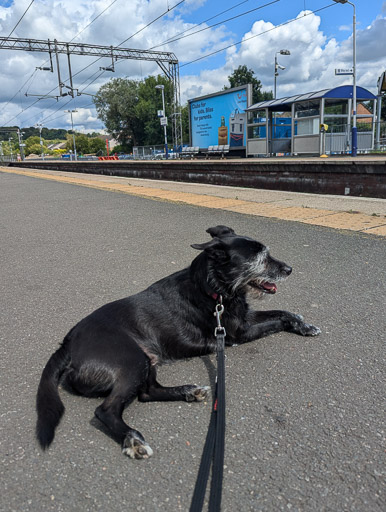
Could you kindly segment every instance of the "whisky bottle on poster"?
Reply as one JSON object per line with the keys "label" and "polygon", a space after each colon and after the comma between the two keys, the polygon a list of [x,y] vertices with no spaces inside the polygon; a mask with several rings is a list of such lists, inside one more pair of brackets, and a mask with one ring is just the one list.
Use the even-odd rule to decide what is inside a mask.
{"label": "whisky bottle on poster", "polygon": [[219,128],[218,129],[218,145],[227,145],[228,143],[228,128],[225,124],[225,117],[221,115],[221,123]]}

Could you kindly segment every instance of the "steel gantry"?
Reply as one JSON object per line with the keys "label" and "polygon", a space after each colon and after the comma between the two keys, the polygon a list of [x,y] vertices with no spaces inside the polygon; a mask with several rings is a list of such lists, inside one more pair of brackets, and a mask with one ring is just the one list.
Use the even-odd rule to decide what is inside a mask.
{"label": "steel gantry", "polygon": [[[38,68],[53,72],[53,65],[52,58],[54,55],[56,59],[59,88],[59,94],[56,98],[69,95],[73,97],[81,94],[73,85],[70,56],[73,55],[92,56],[101,58],[106,57],[111,58],[112,62],[112,67],[107,69],[113,72],[115,63],[118,59],[127,60],[143,60],[156,62],[171,83],[173,91],[172,100],[172,123],[173,143],[176,148],[182,147],[182,125],[180,103],[179,65],[178,60],[174,53],[148,50],[133,49],[109,46],[104,46],[70,42],[62,42],[55,40],[39,40],[27,38],[16,38],[0,37],[0,49],[9,50],[18,50],[32,52],[41,52],[48,53],[50,57],[50,67],[46,67]],[[61,78],[59,60],[59,54],[63,54],[67,55],[70,86],[66,85]],[[68,92],[63,92],[64,88],[68,89]]]}

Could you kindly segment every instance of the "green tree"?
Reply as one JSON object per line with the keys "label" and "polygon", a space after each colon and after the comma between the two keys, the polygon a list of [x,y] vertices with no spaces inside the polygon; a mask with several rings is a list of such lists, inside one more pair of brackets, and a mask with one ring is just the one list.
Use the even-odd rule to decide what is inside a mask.
{"label": "green tree", "polygon": [[164,142],[164,130],[157,115],[158,111],[163,109],[162,96],[162,91],[155,86],[164,85],[165,113],[168,119],[167,133],[169,144],[171,143],[172,129],[172,122],[173,122],[171,109],[173,90],[170,81],[164,76],[158,75],[157,77],[151,76],[140,82],[138,90],[138,102],[135,109],[135,113],[144,122],[142,145],[160,144],[161,146]]}
{"label": "green tree", "polygon": [[46,152],[47,148],[45,144],[44,145],[44,141],[42,138],[43,145],[40,144],[40,136],[29,136],[25,141],[26,147],[25,145],[24,151],[26,156],[27,156],[31,154],[36,154],[41,155],[42,151]]}
{"label": "green tree", "polygon": [[[89,139],[86,135],[82,134],[75,134],[75,142],[77,154],[82,154],[89,153]],[[66,149],[74,151],[73,142],[73,135],[68,133],[67,138]]]}
{"label": "green tree", "polygon": [[28,146],[28,149],[27,147],[23,148],[25,149],[25,155],[27,156],[31,154],[39,155],[40,156],[43,150],[45,153],[47,148],[46,148],[38,143],[39,144],[33,144]]}
{"label": "green tree", "polygon": [[262,101],[266,100],[273,99],[272,91],[267,92],[261,91],[262,86],[261,81],[256,78],[253,70],[248,69],[246,65],[241,65],[236,69],[232,73],[228,78],[230,87],[224,85],[224,90],[248,84],[252,84],[252,104]]}
{"label": "green tree", "polygon": [[139,84],[137,81],[123,78],[115,78],[102,86],[99,90],[94,98],[94,103],[99,117],[105,125],[108,132],[122,144],[127,144],[131,141],[133,145],[137,145],[141,142],[143,131],[143,120],[137,117],[136,110],[136,106],[138,102],[138,94]]}
{"label": "green tree", "polygon": [[189,108],[188,103],[181,108],[182,122],[182,139],[184,143],[189,143]]}
{"label": "green tree", "polygon": [[155,86],[164,85],[165,113],[168,118],[167,134],[169,143],[171,143],[173,116],[172,108],[173,90],[172,84],[166,77],[159,75],[148,77],[141,81],[137,81],[126,79],[113,79],[100,88],[94,100],[98,116],[104,123],[108,132],[116,139],[125,150],[130,150],[133,145],[152,145],[164,143],[164,131],[156,112],[163,109],[162,92]]}
{"label": "green tree", "polygon": [[94,138],[89,139],[89,153],[96,154],[96,153],[105,152],[106,150],[106,145],[105,140],[101,140],[103,139],[96,137],[92,137]]}

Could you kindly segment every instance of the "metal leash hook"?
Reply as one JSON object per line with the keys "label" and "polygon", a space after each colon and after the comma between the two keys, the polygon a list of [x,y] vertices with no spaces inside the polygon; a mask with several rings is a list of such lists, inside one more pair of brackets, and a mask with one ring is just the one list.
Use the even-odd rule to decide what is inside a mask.
{"label": "metal leash hook", "polygon": [[[226,333],[225,326],[224,328],[221,324],[221,318],[224,312],[224,307],[222,303],[222,297],[220,294],[219,303],[216,304],[215,309],[214,315],[216,318],[217,326],[215,329],[214,334],[218,342],[219,340],[219,336],[223,337],[222,341],[224,344],[224,339],[226,335]],[[218,347],[218,349],[224,349],[224,347],[222,343],[222,347]]]}

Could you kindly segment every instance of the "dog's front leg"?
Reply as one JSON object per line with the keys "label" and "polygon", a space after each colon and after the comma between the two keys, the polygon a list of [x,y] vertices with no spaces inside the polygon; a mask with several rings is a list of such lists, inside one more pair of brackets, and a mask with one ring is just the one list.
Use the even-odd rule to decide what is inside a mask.
{"label": "dog's front leg", "polygon": [[248,342],[272,334],[283,331],[290,332],[305,336],[317,336],[321,331],[318,327],[305,323],[302,316],[285,311],[277,310],[272,311],[250,311],[247,318],[249,326],[243,337],[243,342]]}

